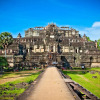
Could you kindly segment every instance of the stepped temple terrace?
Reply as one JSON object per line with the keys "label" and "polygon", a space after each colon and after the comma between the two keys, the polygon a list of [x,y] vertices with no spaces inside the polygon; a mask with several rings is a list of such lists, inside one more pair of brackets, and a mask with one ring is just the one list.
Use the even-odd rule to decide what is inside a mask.
{"label": "stepped temple terrace", "polygon": [[[21,37],[21,36],[20,32],[17,37],[13,39],[13,43],[7,48],[7,59],[10,67],[19,66],[32,66],[42,64],[40,65],[57,64],[58,67],[59,66],[61,65],[65,67],[79,67],[82,65],[84,65],[86,67],[100,67],[100,50],[98,50],[96,41],[88,41],[86,35],[82,36],[78,33],[80,32],[72,28],[66,27],[59,27],[52,23],[50,24],[49,24],[45,27],[38,27],[30,28],[27,30],[25,30],[25,37]],[[3,49],[0,49],[0,56],[4,56],[5,53]]]}

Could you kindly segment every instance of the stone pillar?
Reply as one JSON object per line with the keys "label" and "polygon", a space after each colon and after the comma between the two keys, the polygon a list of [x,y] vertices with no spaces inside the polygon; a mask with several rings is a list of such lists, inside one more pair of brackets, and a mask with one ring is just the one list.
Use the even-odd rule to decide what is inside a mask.
{"label": "stone pillar", "polygon": [[28,50],[28,54],[30,52],[29,48]]}
{"label": "stone pillar", "polygon": [[53,47],[53,52],[55,52],[55,44]]}
{"label": "stone pillar", "polygon": [[55,46],[55,53],[56,51],[56,44]]}
{"label": "stone pillar", "polygon": [[30,56],[30,49],[28,47],[28,53]]}
{"label": "stone pillar", "polygon": [[83,42],[84,44],[84,48],[85,46],[85,41]]}
{"label": "stone pillar", "polygon": [[78,54],[79,50],[77,47],[77,52]]}
{"label": "stone pillar", "polygon": [[65,52],[65,47],[63,45],[63,52]]}
{"label": "stone pillar", "polygon": [[39,47],[39,52],[41,52],[41,47]]}
{"label": "stone pillar", "polygon": [[95,45],[97,49],[97,41],[95,39]]}
{"label": "stone pillar", "polygon": [[70,51],[70,38],[69,40],[69,53]]}
{"label": "stone pillar", "polygon": [[47,46],[48,53],[50,50],[50,46]]}

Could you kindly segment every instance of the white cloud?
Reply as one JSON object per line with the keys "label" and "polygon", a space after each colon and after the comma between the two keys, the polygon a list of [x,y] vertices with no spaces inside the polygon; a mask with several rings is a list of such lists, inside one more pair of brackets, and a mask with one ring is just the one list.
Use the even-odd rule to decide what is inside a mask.
{"label": "white cloud", "polygon": [[92,26],[93,27],[100,27],[100,22],[94,22]]}
{"label": "white cloud", "polygon": [[96,40],[100,39],[100,22],[97,22],[93,23],[93,25],[89,28],[85,28],[81,30],[82,29],[79,29],[79,33],[83,35],[84,34],[85,34],[89,37],[90,37],[91,40]]}

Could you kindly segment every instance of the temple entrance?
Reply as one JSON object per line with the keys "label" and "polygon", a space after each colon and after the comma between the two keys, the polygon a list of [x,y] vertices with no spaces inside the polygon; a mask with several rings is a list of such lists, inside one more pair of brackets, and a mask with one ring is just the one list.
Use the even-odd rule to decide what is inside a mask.
{"label": "temple entrance", "polygon": [[49,55],[49,59],[53,61],[56,61],[56,55],[58,54],[54,53],[50,53]]}
{"label": "temple entrance", "polygon": [[48,63],[49,65],[54,64],[58,63],[57,62],[57,57],[56,59],[57,53],[55,53],[49,52],[47,57],[48,61]]}
{"label": "temple entrance", "polygon": [[47,61],[49,65],[56,64],[57,62],[57,54],[58,54],[56,50],[57,50],[56,46],[58,45],[50,43],[49,46],[48,50],[47,59],[49,61]]}

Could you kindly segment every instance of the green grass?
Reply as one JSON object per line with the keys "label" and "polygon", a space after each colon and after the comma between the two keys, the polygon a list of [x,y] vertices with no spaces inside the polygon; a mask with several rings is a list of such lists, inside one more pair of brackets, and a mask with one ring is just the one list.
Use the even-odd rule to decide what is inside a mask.
{"label": "green grass", "polygon": [[[83,73],[82,71],[63,71],[63,73],[69,75],[72,79],[73,80],[81,85],[94,94],[98,97],[100,98],[100,75],[96,72],[95,74],[91,74],[88,72]],[[92,76],[97,76],[97,78],[92,78]]]}
{"label": "green grass", "polygon": [[7,78],[8,77],[12,77],[16,75],[16,73],[9,72],[11,73],[5,73],[1,75],[0,74],[0,79]]}
{"label": "green grass", "polygon": [[18,95],[24,92],[25,90],[25,88],[18,89],[16,88],[15,90],[3,91],[2,90],[2,94],[6,93],[7,94],[17,94]]}
{"label": "green grass", "polygon": [[35,80],[38,76],[40,73],[39,71],[38,73],[34,73],[29,76],[24,77],[26,78],[19,79],[15,81],[11,82],[6,82],[9,84],[10,83],[15,84],[19,83],[24,82],[28,83],[30,80]]}
{"label": "green grass", "polygon": [[16,80],[12,82],[7,82],[6,84],[0,85],[1,86],[6,86],[4,85],[9,86],[9,84],[12,84],[10,83],[15,84],[23,82],[26,82],[27,83],[31,80],[35,80],[41,72],[36,72],[38,73],[34,73],[29,76],[25,77],[26,78]]}
{"label": "green grass", "polygon": [[[80,67],[74,67],[71,69],[76,70],[84,70]],[[89,70],[91,68],[85,68],[85,70]]]}
{"label": "green grass", "polygon": [[[27,89],[25,88],[19,88],[21,89],[16,88],[12,89],[14,90],[10,89],[13,88],[15,84],[22,83],[22,82],[29,83],[29,84],[37,78],[41,72],[36,72],[38,73],[33,73],[28,76],[25,77],[21,79],[16,80],[12,82],[8,82],[4,84],[0,85],[0,88],[3,87],[7,89],[8,90],[0,90],[1,91],[0,94],[0,99],[2,99],[2,95],[6,95],[5,94],[7,95],[12,94],[16,94],[16,96],[20,95],[22,93]],[[9,99],[13,100],[15,98],[13,97],[10,98],[10,97],[6,97],[6,99],[7,99],[11,98]],[[11,75],[12,75],[12,74],[11,73]],[[5,74],[5,76],[6,76],[6,75]],[[11,84],[13,85],[10,85]],[[4,97],[4,99],[5,99],[5,98]]]}
{"label": "green grass", "polygon": [[14,98],[12,97],[4,97],[6,98],[0,97],[0,100],[14,100]]}
{"label": "green grass", "polygon": [[91,68],[90,70],[100,71],[100,67],[95,67],[97,68]]}
{"label": "green grass", "polygon": [[[91,70],[100,71],[100,67],[97,67],[93,68],[85,68],[85,70]],[[73,67],[72,70],[84,70],[80,67]],[[71,69],[66,69],[69,70]]]}
{"label": "green grass", "polygon": [[14,72],[5,72],[4,74],[0,75],[0,80],[4,78],[9,78],[7,77],[11,78],[9,77],[15,77],[17,75],[30,74],[28,75],[33,74],[33,71],[35,70],[24,70],[26,71]]}

